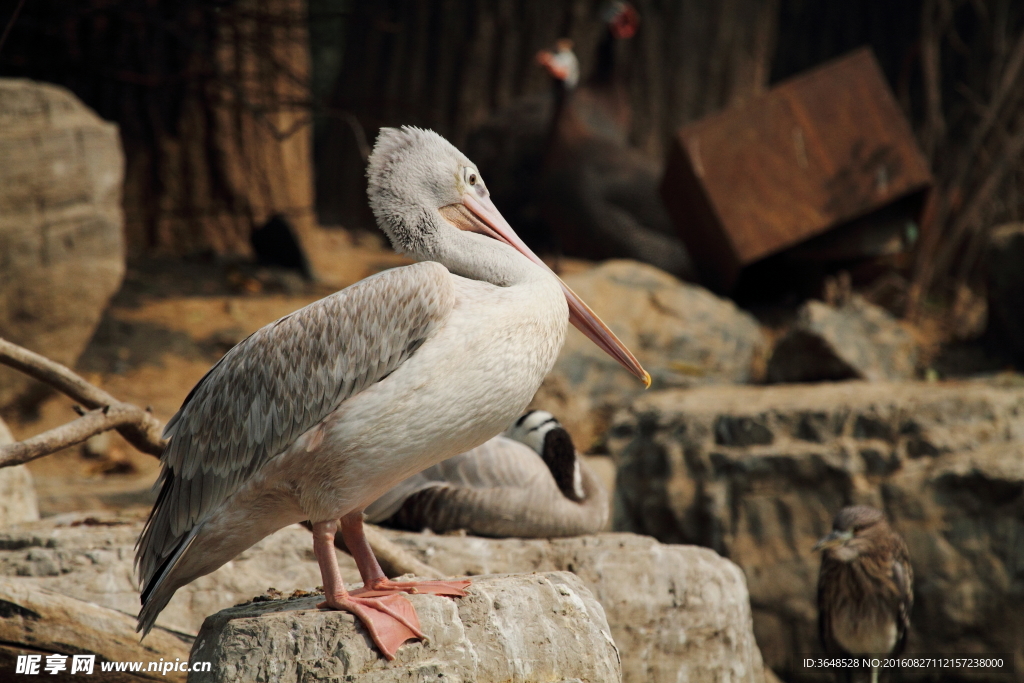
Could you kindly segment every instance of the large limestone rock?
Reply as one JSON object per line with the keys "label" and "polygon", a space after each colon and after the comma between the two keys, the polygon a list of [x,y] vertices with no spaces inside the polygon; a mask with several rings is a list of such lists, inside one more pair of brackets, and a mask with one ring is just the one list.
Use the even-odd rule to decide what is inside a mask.
{"label": "large limestone rock", "polygon": [[[18,523],[34,521],[39,519],[38,503],[34,485],[31,475],[26,466],[21,465],[10,467],[0,468],[0,529]],[[0,446],[13,443],[14,438],[4,421],[0,418]]]}
{"label": "large limestone rock", "polygon": [[795,326],[776,344],[767,368],[767,380],[774,383],[807,382],[854,379],[877,381],[896,381],[914,378],[918,352],[916,341],[888,311],[856,295],[839,308],[818,301],[809,301],[801,307]]}
{"label": "large limestone rock", "polygon": [[[0,336],[67,365],[74,365],[90,338],[110,297],[119,287],[125,270],[121,197],[124,161],[116,125],[101,120],[65,88],[19,79],[0,79],[0,302]],[[8,404],[31,386],[27,377],[7,368],[0,368],[0,407]]]}
{"label": "large limestone rock", "polygon": [[689,546],[663,545],[647,537],[617,533],[561,539],[490,539],[384,531],[393,541],[450,575],[475,575],[495,572],[572,571],[582,580],[605,609],[612,634],[621,654],[624,683],[666,683],[684,680],[692,683],[724,681],[762,683],[765,670],[751,630],[750,606],[744,576],[736,565],[708,549]]}
{"label": "large limestone rock", "polygon": [[363,683],[393,681],[459,680],[479,683],[573,681],[616,683],[620,680],[619,657],[602,608],[580,580],[568,571],[542,574],[476,577],[466,597],[455,599],[430,595],[410,595],[428,641],[410,641],[400,647],[393,662],[387,662],[372,645],[368,635],[351,614],[317,610],[315,606],[322,596],[254,603],[225,610],[207,619],[193,646],[191,662],[210,661],[210,672],[191,675],[191,683],[273,680],[282,683],[344,680]]}
{"label": "large limestone rock", "polygon": [[[729,301],[716,296],[701,287],[683,282],[652,266],[633,261],[612,260],[588,271],[564,277],[567,284],[589,304],[635,355],[652,377],[652,388],[695,386],[714,383],[745,383],[759,372],[767,352],[767,341],[756,320]],[[538,392],[533,405],[553,412],[572,434],[581,452],[586,452],[605,431],[610,415],[632,396],[644,390],[642,384],[572,326],[554,368]]]}
{"label": "large limestone rock", "polygon": [[[1019,667],[1024,660],[1024,581],[1020,539],[1024,538],[1024,390],[979,384],[874,384],[850,382],[832,385],[769,387],[718,387],[644,394],[617,415],[608,444],[619,465],[615,528],[649,533],[669,543],[697,543],[714,548],[743,567],[749,586],[757,640],[767,664],[787,680],[827,679],[797,665],[797,655],[817,651],[815,594],[819,557],[810,551],[816,539],[828,531],[833,514],[846,504],[863,503],[882,508],[908,543],[915,576],[916,595],[908,653],[1015,653]],[[904,670],[904,676],[916,680],[929,675],[925,670]]]}
{"label": "large limestone rock", "polygon": [[[752,630],[750,605],[744,576],[736,565],[705,548],[663,545],[649,538],[622,533],[550,540],[494,539],[381,530],[385,537],[446,575],[573,571],[605,608],[611,634],[621,651],[623,680],[629,683],[666,683],[684,679],[697,683],[727,680],[737,683],[763,683],[763,668]],[[132,573],[133,547],[143,520],[107,515],[78,514],[52,518],[0,532],[0,576],[17,577],[28,584],[131,614],[138,613],[138,593]],[[274,534],[217,571],[179,590],[157,624],[194,635],[207,616],[265,592],[269,586],[288,594],[297,589],[308,590],[321,582],[308,530],[292,526]],[[339,552],[343,578],[352,585],[360,580],[351,558]]]}

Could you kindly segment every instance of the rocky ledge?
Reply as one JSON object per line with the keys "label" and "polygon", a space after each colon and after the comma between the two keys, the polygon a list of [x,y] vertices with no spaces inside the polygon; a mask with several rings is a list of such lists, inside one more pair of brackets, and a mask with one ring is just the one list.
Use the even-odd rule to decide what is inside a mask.
{"label": "rocky ledge", "polygon": [[[789,681],[830,680],[798,665],[800,654],[818,651],[815,598],[819,556],[811,551],[816,539],[828,531],[833,515],[844,505],[860,503],[882,508],[908,544],[915,577],[915,602],[907,653],[1013,653],[1018,668],[1024,664],[1024,481],[1024,388],[979,382],[875,384],[848,382],[836,384],[766,387],[718,387],[647,393],[617,415],[608,444],[618,464],[616,527],[650,534],[667,543],[694,543],[709,546],[743,567],[749,587],[757,640],[767,664]],[[925,671],[905,670],[905,680],[923,680]]]}
{"label": "rocky ledge", "polygon": [[[448,576],[497,574],[572,571],[604,608],[612,639],[620,647],[622,678],[626,683],[666,683],[684,679],[693,683],[763,683],[765,672],[754,637],[746,580],[737,565],[705,548],[661,544],[650,538],[624,533],[606,533],[567,539],[496,539],[381,530],[389,540]],[[102,513],[81,513],[20,525],[0,532],[0,578],[31,590],[56,592],[132,615],[138,611],[138,594],[132,571],[133,546],[144,520]],[[207,616],[260,594],[272,586],[287,596],[297,589],[308,590],[321,580],[312,552],[309,532],[297,526],[279,531],[239,556],[230,564],[180,590],[157,624],[191,636],[197,633]],[[359,579],[353,563],[347,555],[338,553],[343,575],[350,585]],[[376,653],[363,641],[353,640],[346,647],[361,647],[367,659]],[[476,649],[478,654],[499,651]]]}

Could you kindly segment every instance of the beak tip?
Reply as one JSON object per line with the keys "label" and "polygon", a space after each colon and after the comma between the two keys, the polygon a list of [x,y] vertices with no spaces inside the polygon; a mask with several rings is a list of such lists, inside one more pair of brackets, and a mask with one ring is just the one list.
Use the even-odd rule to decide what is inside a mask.
{"label": "beak tip", "polygon": [[643,376],[641,379],[645,385],[645,389],[649,389],[652,383],[652,379],[649,373],[645,370],[643,370]]}

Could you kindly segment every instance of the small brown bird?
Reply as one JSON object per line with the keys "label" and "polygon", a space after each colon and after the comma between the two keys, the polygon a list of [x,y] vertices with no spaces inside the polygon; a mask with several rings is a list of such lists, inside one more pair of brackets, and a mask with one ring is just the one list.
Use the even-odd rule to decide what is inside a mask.
{"label": "small brown bird", "polygon": [[[912,583],[913,575],[908,551],[904,541],[889,525],[881,511],[867,506],[849,506],[839,511],[834,520],[832,532],[819,540],[814,549],[823,551],[818,584],[819,635],[826,652],[835,655],[899,655],[905,646],[913,601]],[[878,683],[878,667],[871,667],[871,683]]]}

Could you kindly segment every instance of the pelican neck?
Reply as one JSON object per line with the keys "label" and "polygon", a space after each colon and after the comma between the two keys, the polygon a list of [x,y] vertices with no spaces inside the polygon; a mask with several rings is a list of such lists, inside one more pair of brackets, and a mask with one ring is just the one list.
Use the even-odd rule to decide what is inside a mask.
{"label": "pelican neck", "polygon": [[549,281],[556,281],[555,276],[544,267],[535,263],[511,246],[482,235],[460,231],[455,239],[448,241],[432,259],[438,261],[454,274],[500,287],[508,287]]}

